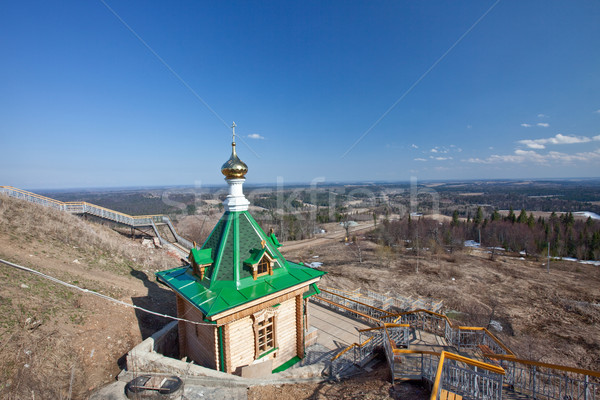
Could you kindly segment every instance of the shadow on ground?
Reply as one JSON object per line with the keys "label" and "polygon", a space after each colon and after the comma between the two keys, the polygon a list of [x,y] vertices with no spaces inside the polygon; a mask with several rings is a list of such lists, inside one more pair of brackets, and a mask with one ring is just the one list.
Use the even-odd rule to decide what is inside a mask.
{"label": "shadow on ground", "polygon": [[[151,280],[145,272],[132,269],[130,272],[131,276],[142,281],[147,290],[147,295],[142,297],[131,297],[132,301],[135,306],[143,308],[159,314],[176,316],[176,299],[174,294],[171,290],[164,288],[157,283],[153,277]],[[142,339],[147,338],[173,320],[166,318],[137,309],[135,311]]]}

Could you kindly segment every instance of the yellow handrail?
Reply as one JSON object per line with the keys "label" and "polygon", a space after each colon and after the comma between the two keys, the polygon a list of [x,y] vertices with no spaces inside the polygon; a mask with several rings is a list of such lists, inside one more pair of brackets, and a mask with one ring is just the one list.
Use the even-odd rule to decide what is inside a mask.
{"label": "yellow handrail", "polygon": [[484,331],[493,341],[507,352],[509,356],[515,356],[515,354],[486,328],[484,327],[466,327],[460,326],[459,329],[462,330],[469,330]]}
{"label": "yellow handrail", "polygon": [[362,343],[361,344],[355,343],[353,343],[335,356],[331,360],[331,362],[335,361],[338,358],[354,347],[362,347],[367,344],[367,343],[373,339],[373,337],[370,337]]}
{"label": "yellow handrail", "polygon": [[540,362],[522,359],[516,358],[514,356],[506,355],[484,353],[485,356],[489,356],[495,359],[505,360],[527,365],[552,369],[568,372],[576,373],[600,378],[600,372],[565,366],[554,364]]}
{"label": "yellow handrail", "polygon": [[[313,298],[326,302],[335,306],[346,310],[365,318],[373,320],[376,323],[382,323],[380,322],[382,321],[377,318],[368,315],[352,309],[343,305],[339,304],[335,302],[324,298],[317,295],[316,294]],[[323,289],[320,290],[323,291]]]}
{"label": "yellow handrail", "polygon": [[503,368],[479,361],[475,360],[462,356],[453,353],[442,351],[440,354],[440,360],[439,360],[435,378],[430,398],[430,400],[437,400],[437,395],[439,388],[445,358],[452,359],[470,365],[490,371],[498,374],[505,375],[505,371]]}
{"label": "yellow handrail", "polygon": [[[476,327],[458,326],[458,330],[470,330],[483,331],[496,343],[510,355],[514,355],[515,354],[485,327]],[[398,321],[398,319],[405,315],[421,313],[421,312],[436,316],[443,319],[453,328],[453,324],[446,315],[445,315],[428,310],[424,309],[420,309],[416,310],[400,313],[394,315],[400,317],[394,321]]]}
{"label": "yellow handrail", "polygon": [[323,288],[321,288],[321,291],[327,293],[337,296],[344,299],[349,300],[355,303],[365,306],[374,310],[388,314],[390,316],[394,316],[394,314],[385,310],[375,307],[370,305],[341,295]]}
{"label": "yellow handrail", "polygon": [[369,328],[358,330],[358,332],[365,332],[375,330],[380,330],[384,328],[391,327],[410,327],[410,324],[406,324],[388,323],[384,323],[382,326]]}

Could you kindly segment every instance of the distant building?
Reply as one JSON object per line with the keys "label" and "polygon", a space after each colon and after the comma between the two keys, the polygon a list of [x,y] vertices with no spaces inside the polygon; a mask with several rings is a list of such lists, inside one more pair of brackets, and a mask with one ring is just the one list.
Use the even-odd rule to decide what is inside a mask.
{"label": "distant building", "polygon": [[308,298],[319,291],[316,284],[325,273],[286,260],[279,251],[280,244],[274,234],[267,235],[248,211],[249,202],[243,194],[243,185],[248,168],[237,156],[234,131],[231,156],[221,169],[229,186],[229,194],[224,202],[225,212],[201,248],[190,250],[188,265],[156,273],[157,279],[168,286],[176,293],[178,317],[203,324],[196,324],[180,321],[178,330],[180,357],[186,356],[197,364],[229,373],[239,374],[256,368],[263,371],[275,369],[296,357],[303,358],[305,349],[308,326]]}

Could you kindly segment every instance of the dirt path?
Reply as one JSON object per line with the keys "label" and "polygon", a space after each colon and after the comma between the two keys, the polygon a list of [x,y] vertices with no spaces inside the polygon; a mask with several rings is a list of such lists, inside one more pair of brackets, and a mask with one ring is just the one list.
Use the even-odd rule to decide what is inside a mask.
{"label": "dirt path", "polygon": [[[313,238],[303,240],[284,242],[281,250],[282,252],[302,249],[313,246],[318,246],[342,239],[345,237],[345,230],[341,227],[340,230],[334,232],[322,234]],[[360,224],[351,228],[349,232],[350,235],[370,229],[375,228],[373,223],[368,224]]]}

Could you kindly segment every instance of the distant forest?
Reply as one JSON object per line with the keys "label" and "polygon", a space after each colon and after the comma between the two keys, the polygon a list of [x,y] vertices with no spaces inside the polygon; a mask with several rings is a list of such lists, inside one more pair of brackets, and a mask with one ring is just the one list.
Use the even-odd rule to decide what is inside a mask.
{"label": "distant forest", "polygon": [[576,220],[571,212],[558,216],[555,212],[547,219],[540,217],[536,219],[530,212],[529,216],[523,209],[518,215],[511,208],[509,214],[503,218],[496,210],[488,218],[484,218],[482,209],[478,208],[475,218],[460,222],[457,211],[453,214],[452,222],[439,222],[435,220],[422,218],[417,219],[409,217],[393,222],[384,221],[374,232],[374,239],[385,246],[396,247],[401,246],[415,251],[425,248],[431,251],[455,251],[462,248],[466,240],[481,241],[482,246],[490,248],[492,259],[499,249],[538,258],[547,254],[549,244],[551,257],[569,257],[596,260],[600,259],[600,221],[589,218],[585,220]]}

